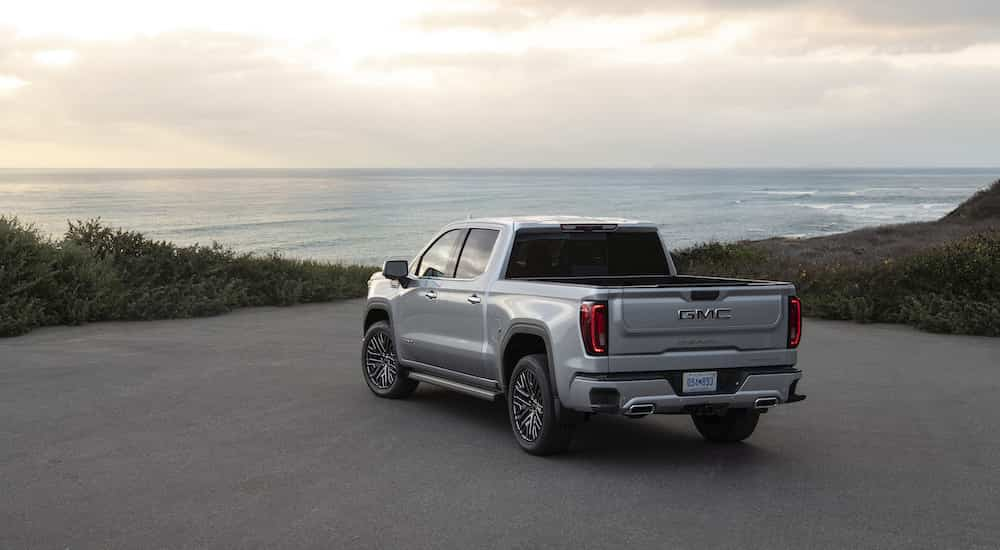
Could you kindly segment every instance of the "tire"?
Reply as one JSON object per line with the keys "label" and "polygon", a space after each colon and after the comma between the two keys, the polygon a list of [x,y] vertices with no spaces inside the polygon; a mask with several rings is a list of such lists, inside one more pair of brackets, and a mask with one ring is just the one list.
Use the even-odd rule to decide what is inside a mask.
{"label": "tire", "polygon": [[575,425],[561,421],[570,416],[556,410],[558,406],[548,373],[547,359],[544,354],[535,354],[522,357],[515,366],[508,384],[506,395],[507,399],[507,406],[514,438],[525,452],[535,455],[549,455],[563,452],[567,450],[571,441]]}
{"label": "tire", "polygon": [[692,415],[692,419],[696,428],[706,440],[718,443],[733,443],[742,441],[750,436],[757,426],[760,415],[758,411],[746,408],[730,409],[723,415]]}
{"label": "tire", "polygon": [[378,397],[395,399],[404,398],[412,394],[418,386],[418,381],[408,378],[406,372],[398,365],[398,357],[394,344],[393,333],[389,324],[383,321],[375,322],[367,331],[363,339],[361,365],[364,379],[370,390]]}

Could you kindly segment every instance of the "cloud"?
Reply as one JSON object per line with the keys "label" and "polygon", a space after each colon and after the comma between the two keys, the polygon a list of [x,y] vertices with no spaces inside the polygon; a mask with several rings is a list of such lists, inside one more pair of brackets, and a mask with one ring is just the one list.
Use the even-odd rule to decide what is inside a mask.
{"label": "cloud", "polygon": [[[509,76],[516,74],[529,77],[536,75],[561,71],[569,68],[575,63],[572,55],[564,51],[548,49],[535,49],[522,52],[441,53],[431,54],[400,54],[389,56],[368,58],[360,65],[362,69],[378,71],[413,70],[434,71],[437,82],[448,77],[447,73],[478,74],[505,72]],[[461,86],[461,81],[452,84]]]}
{"label": "cloud", "polygon": [[28,84],[29,83],[16,76],[0,74],[0,97],[7,95],[12,95],[19,89]]}
{"label": "cloud", "polygon": [[519,30],[539,22],[539,18],[535,17],[530,11],[519,9],[507,9],[498,7],[493,9],[481,9],[470,11],[447,11],[431,12],[419,15],[409,20],[410,24],[425,30],[433,31],[468,28],[502,32]]}
{"label": "cloud", "polygon": [[75,51],[66,49],[55,49],[53,50],[44,50],[36,52],[32,57],[35,62],[46,66],[55,67],[63,67],[71,64],[77,59],[77,54]]}
{"label": "cloud", "polygon": [[[214,159],[216,163],[229,163],[232,157],[270,159],[295,158],[294,150],[309,147],[308,139],[320,136],[329,145],[337,143],[339,134],[361,140],[366,130],[349,124],[362,122],[352,110],[365,103],[363,94],[357,93],[345,98],[345,86],[330,82],[324,74],[270,57],[269,50],[275,44],[253,37],[220,33],[180,32],[145,38],[107,42],[82,41],[74,45],[79,57],[74,64],[55,73],[33,63],[28,52],[45,46],[44,41],[35,39],[17,45],[20,55],[10,56],[5,63],[33,82],[30,91],[0,104],[0,115],[5,121],[0,137],[34,144],[41,152],[46,144],[56,144],[61,151],[76,147],[107,152],[97,158],[97,162],[113,165],[129,162],[126,154],[116,159],[116,152],[139,137],[151,138],[164,149],[158,162],[184,164],[182,156],[175,157],[168,144],[199,143],[220,151],[239,152]],[[46,165],[48,158],[28,159],[31,165]]]}
{"label": "cloud", "polygon": [[[873,18],[863,25],[842,15],[799,10],[800,2],[761,2],[741,16],[719,10],[691,16],[656,15],[640,1],[618,15],[546,15],[526,4],[511,9],[527,11],[527,25],[503,23],[480,31],[485,17],[423,19],[422,24],[441,27],[425,32],[404,23],[397,42],[371,52],[343,40],[291,42],[254,33],[184,30],[100,40],[0,31],[0,82],[30,83],[0,95],[0,166],[510,166],[625,166],[994,164],[1000,118],[993,95],[1000,83],[1000,43],[978,27],[950,23],[955,38],[936,49],[923,46],[946,35],[917,26],[887,28]],[[37,61],[53,52],[73,52],[73,60],[56,67]],[[963,30],[984,46],[962,45]]]}
{"label": "cloud", "polygon": [[[888,0],[875,2],[867,0],[623,0],[612,2],[601,0],[516,0],[498,4],[491,10],[438,12],[420,17],[413,22],[426,29],[440,31],[459,28],[473,28],[493,32],[514,32],[545,21],[568,17],[625,19],[642,17],[697,16],[685,27],[664,29],[654,40],[673,40],[711,31],[713,27],[724,22],[748,18],[781,23],[768,29],[774,36],[775,47],[785,53],[803,52],[832,47],[852,47],[888,53],[906,53],[920,51],[953,51],[976,44],[1000,41],[1000,3],[995,0],[959,0],[952,2],[928,2],[921,0]],[[793,38],[781,41],[779,36],[789,33]]]}
{"label": "cloud", "polygon": [[731,13],[735,14],[809,11],[843,15],[855,20],[874,23],[890,23],[896,25],[934,25],[946,23],[986,24],[990,21],[1000,20],[1000,4],[992,0],[953,0],[949,2],[930,2],[923,0],[884,0],[878,1],[858,0],[619,0],[613,3],[602,0],[511,0],[502,4],[539,14],[574,13],[589,15],[626,15],[660,13]]}
{"label": "cloud", "polygon": [[913,25],[886,25],[868,22],[856,22],[842,16],[819,13],[804,13],[791,16],[785,15],[762,18],[756,29],[753,43],[745,45],[757,52],[778,55],[801,55],[834,50],[889,56],[922,53],[946,53],[957,52],[981,44],[1000,43],[1000,27],[975,25],[941,24],[921,26]]}

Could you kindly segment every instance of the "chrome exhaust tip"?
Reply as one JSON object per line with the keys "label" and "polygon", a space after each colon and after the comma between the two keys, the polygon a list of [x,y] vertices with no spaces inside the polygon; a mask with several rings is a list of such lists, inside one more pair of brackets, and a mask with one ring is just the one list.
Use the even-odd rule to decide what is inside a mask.
{"label": "chrome exhaust tip", "polygon": [[774,397],[763,397],[755,400],[754,405],[755,408],[768,408],[776,406],[778,403],[778,398]]}
{"label": "chrome exhaust tip", "polygon": [[629,407],[625,414],[630,417],[637,418],[646,416],[653,413],[655,409],[655,405],[651,404],[637,404]]}

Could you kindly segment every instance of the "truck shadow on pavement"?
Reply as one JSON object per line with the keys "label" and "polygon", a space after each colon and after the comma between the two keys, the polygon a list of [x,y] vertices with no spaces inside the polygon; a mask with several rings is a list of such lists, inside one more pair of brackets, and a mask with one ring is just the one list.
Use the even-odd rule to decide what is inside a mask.
{"label": "truck shadow on pavement", "polygon": [[[653,415],[640,419],[631,419],[620,416],[595,415],[577,426],[573,443],[568,453],[545,459],[562,462],[607,464],[625,469],[646,464],[660,467],[667,465],[675,467],[688,465],[702,470],[715,464],[726,467],[727,473],[738,474],[764,464],[771,468],[779,466],[776,462],[792,459],[753,443],[753,436],[747,442],[734,444],[712,444],[703,440],[686,415]],[[434,432],[442,429],[472,433],[485,444],[502,445],[520,453],[512,436],[505,401],[489,402],[442,389],[422,386],[407,402],[410,406],[421,409],[408,411],[426,421],[428,432],[424,437],[434,437]]]}

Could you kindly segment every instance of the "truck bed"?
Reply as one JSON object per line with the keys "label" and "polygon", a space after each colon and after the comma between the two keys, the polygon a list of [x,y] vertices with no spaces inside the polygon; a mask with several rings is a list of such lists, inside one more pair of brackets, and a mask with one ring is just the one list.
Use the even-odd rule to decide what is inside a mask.
{"label": "truck bed", "polygon": [[687,275],[655,275],[653,276],[582,276],[560,277],[510,278],[510,280],[579,285],[594,287],[618,288],[625,287],[642,287],[665,288],[688,287],[737,286],[748,286],[782,284],[774,281]]}

